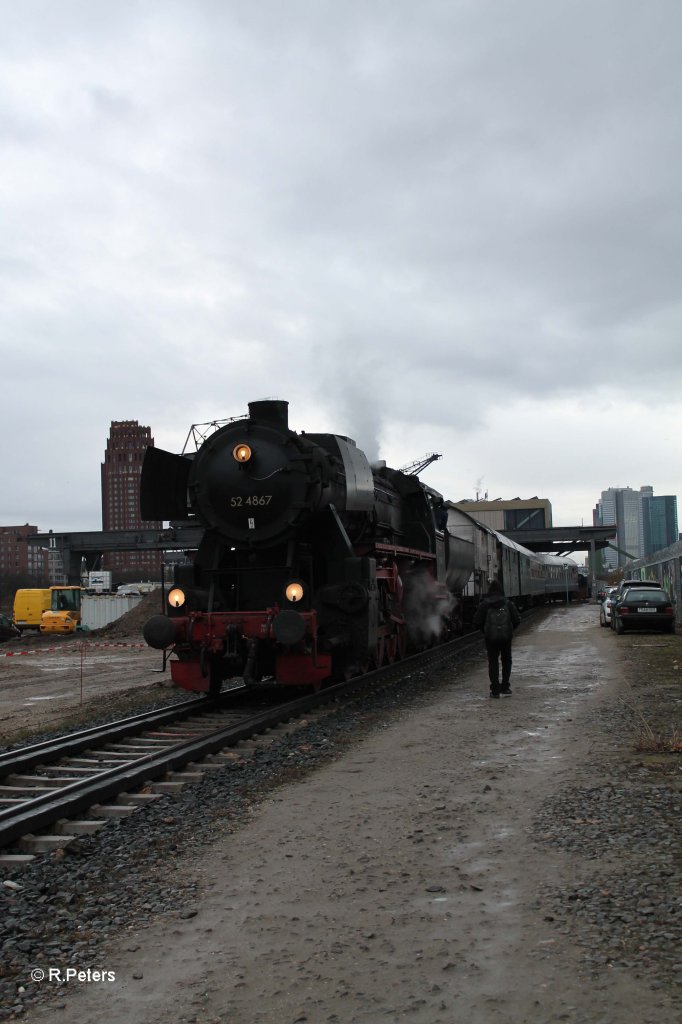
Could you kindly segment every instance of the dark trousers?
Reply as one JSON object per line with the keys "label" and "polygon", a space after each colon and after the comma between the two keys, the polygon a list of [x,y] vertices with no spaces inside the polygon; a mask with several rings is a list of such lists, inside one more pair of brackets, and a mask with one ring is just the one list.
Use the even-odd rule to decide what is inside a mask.
{"label": "dark trousers", "polygon": [[499,665],[501,659],[502,671],[502,688],[509,685],[512,666],[512,639],[497,643],[486,641],[486,647],[488,658],[488,667],[490,684],[492,689],[496,690],[500,688]]}

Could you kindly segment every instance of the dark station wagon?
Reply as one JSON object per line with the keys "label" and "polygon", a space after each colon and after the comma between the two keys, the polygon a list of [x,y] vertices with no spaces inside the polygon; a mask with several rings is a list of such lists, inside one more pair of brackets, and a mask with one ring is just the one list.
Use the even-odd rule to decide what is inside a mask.
{"label": "dark station wagon", "polygon": [[623,595],[628,588],[633,587],[640,589],[654,589],[658,590],[662,589],[660,582],[649,580],[623,579],[616,589],[619,595]]}
{"label": "dark station wagon", "polygon": [[624,592],[612,609],[611,616],[613,627],[618,634],[622,634],[626,629],[645,630],[655,630],[671,633],[675,630],[675,616],[674,607],[668,594],[662,588],[629,586]]}

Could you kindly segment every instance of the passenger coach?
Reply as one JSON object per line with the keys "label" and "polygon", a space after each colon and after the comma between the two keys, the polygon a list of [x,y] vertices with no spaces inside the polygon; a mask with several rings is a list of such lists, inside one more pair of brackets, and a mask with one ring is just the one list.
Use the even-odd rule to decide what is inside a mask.
{"label": "passenger coach", "polygon": [[579,595],[580,581],[577,564],[571,559],[550,554],[533,552],[470,516],[460,508],[449,506],[447,528],[453,542],[470,547],[472,570],[468,582],[461,589],[462,599],[468,607],[464,619],[470,619],[479,601],[487,592],[489,582],[494,578],[502,583],[505,595],[513,599],[520,609],[555,600],[573,600]]}

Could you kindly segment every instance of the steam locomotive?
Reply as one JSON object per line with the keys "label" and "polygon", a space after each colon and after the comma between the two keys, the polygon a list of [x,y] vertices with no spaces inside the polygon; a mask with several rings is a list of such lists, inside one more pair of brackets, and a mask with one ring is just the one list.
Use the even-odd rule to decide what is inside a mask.
{"label": "steam locomotive", "polygon": [[434,630],[447,632],[453,603],[447,582],[449,538],[444,522],[436,524],[436,509],[443,499],[416,478],[380,465],[372,466],[350,438],[334,434],[296,433],[288,427],[288,403],[283,401],[250,402],[248,417],[228,423],[209,437],[193,457],[175,455],[153,447],[147,450],[141,476],[141,511],[144,519],[192,520],[204,526],[203,536],[192,567],[177,568],[167,616],[155,616],[145,625],[144,636],[150,646],[175,650],[171,666],[173,682],[189,690],[217,692],[225,678],[241,675],[248,685],[264,681],[318,686],[325,680],[346,676],[404,655],[409,643],[424,643]]}
{"label": "steam locomotive", "polygon": [[239,675],[247,685],[270,683],[319,687],[323,682],[360,673],[462,630],[468,605],[475,604],[493,574],[504,580],[506,592],[520,603],[546,599],[546,557],[530,553],[452,508],[449,513],[441,495],[414,476],[369,461],[352,439],[338,434],[297,433],[288,426],[288,402],[271,400],[249,403],[249,414],[218,429],[191,455],[178,455],[148,447],[141,476],[141,510],[143,519],[190,520],[204,529],[192,566],[176,567],[167,615],[156,615],[145,624],[144,637],[151,647],[174,650],[170,670],[175,684],[192,691],[218,693],[224,680]]}

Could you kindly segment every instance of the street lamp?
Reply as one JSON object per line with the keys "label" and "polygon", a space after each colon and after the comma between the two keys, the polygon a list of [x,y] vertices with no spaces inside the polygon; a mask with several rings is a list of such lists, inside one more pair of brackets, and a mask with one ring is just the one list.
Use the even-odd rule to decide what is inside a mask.
{"label": "street lamp", "polygon": [[568,570],[569,566],[568,563],[563,563],[564,574],[565,578],[566,598],[566,602],[567,608],[569,603],[568,580]]}

